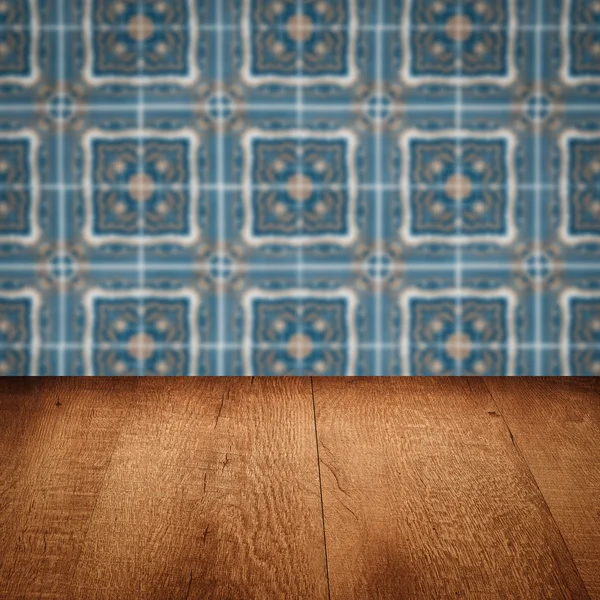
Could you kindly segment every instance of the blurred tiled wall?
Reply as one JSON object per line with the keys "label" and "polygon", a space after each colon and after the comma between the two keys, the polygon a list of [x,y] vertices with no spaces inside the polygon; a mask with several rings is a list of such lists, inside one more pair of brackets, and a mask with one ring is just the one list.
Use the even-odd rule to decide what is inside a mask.
{"label": "blurred tiled wall", "polygon": [[0,374],[281,374],[441,374],[600,374],[600,0],[0,0]]}

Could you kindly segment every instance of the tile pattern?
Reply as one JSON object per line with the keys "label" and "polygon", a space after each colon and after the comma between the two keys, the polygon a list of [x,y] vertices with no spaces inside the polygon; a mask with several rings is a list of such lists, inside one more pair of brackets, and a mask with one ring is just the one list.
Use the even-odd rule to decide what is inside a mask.
{"label": "tile pattern", "polygon": [[585,0],[0,0],[0,374],[490,374],[600,374],[600,2]]}

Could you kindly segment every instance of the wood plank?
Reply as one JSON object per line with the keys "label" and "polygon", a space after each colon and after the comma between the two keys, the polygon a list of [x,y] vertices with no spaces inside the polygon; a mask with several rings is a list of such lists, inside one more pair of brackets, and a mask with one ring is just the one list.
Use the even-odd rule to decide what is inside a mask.
{"label": "wood plank", "polygon": [[147,379],[124,429],[96,507],[71,588],[73,598],[204,598],[326,598],[327,592],[324,545],[310,379],[181,379],[167,381]]}
{"label": "wood plank", "polygon": [[482,381],[416,378],[396,379],[355,378],[345,379],[314,378],[314,383],[331,598],[587,598],[588,596],[562,538],[524,461],[511,441],[510,435]]}
{"label": "wood plank", "polygon": [[38,379],[3,380],[0,396],[0,597],[12,600],[38,598],[67,598],[68,584],[74,572],[77,557],[81,550],[98,495],[119,436],[133,381],[115,380],[98,385],[94,380]]}
{"label": "wood plank", "polygon": [[515,439],[517,446],[528,463],[555,520],[564,537],[584,582],[592,598],[600,599],[600,379],[554,378],[538,378],[520,379],[518,386],[511,385],[511,381],[494,378],[485,381]]}

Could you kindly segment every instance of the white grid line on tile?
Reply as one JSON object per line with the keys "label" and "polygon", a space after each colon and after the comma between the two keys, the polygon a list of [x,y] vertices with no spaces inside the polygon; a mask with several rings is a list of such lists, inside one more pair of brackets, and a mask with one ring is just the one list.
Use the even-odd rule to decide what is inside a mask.
{"label": "white grid line on tile", "polygon": [[[356,25],[347,26],[342,24],[329,26],[315,23],[308,27],[300,25],[297,31],[326,32],[337,33],[351,30],[359,32],[399,32],[405,28],[403,24],[384,23],[380,29],[377,24],[362,23],[358,21]],[[153,29],[158,32],[181,31],[187,31],[193,28],[209,33],[216,32],[220,29],[231,32],[243,32],[244,26],[240,24],[214,23],[205,23],[199,22],[194,24],[187,24],[155,25]],[[542,23],[538,26],[534,23],[522,23],[516,16],[515,31],[527,33],[534,32],[539,28],[542,33],[561,33],[566,26],[562,23]],[[446,32],[446,26],[433,24],[408,24],[408,31],[425,32]],[[472,31],[481,33],[504,32],[508,29],[510,25],[485,25],[473,23],[471,27]],[[129,32],[129,25],[109,24],[97,24],[91,27],[93,31],[108,32]],[[570,31],[596,33],[600,31],[600,25],[579,23],[568,26]],[[28,31],[32,29],[29,24],[0,24],[0,31],[19,32]],[[287,32],[287,25],[271,25],[257,24],[254,28],[259,31],[274,32]],[[54,23],[40,23],[34,28],[38,31],[53,33],[60,29],[62,24]],[[66,32],[84,33],[86,29],[85,24],[65,23],[62,27]]]}
{"label": "white grid line on tile", "polygon": [[[546,342],[541,345],[529,342],[516,342],[511,344],[500,342],[491,342],[486,344],[474,342],[469,344],[468,348],[472,350],[533,350],[552,351],[564,349],[563,342]],[[166,344],[159,342],[153,342],[153,350],[184,350],[188,349],[209,350],[214,350],[221,346],[226,350],[243,351],[247,346],[240,342],[226,342],[222,344],[211,342],[192,344],[183,342]],[[378,344],[371,342],[358,342],[353,346],[343,343],[324,343],[314,342],[312,347],[318,349],[337,349],[348,350],[352,348],[359,350],[376,350],[380,348],[384,350],[401,350],[401,343],[385,342]],[[36,350],[58,350],[58,344],[52,343],[29,344],[25,343],[8,343],[0,342],[0,349],[21,350],[25,349]],[[92,350],[128,350],[132,347],[127,344],[113,344],[105,342],[91,345]],[[266,350],[277,349],[287,350],[289,343],[250,343],[249,348]],[[418,349],[432,349],[445,350],[447,346],[442,342],[438,343],[418,342],[410,341],[410,347]],[[585,343],[578,342],[566,344],[569,350],[600,350],[600,343]],[[64,345],[67,350],[86,350],[90,347],[86,344],[74,342],[68,342]],[[462,348],[458,344],[455,348]]]}
{"label": "white grid line on tile", "polygon": [[[218,96],[217,149],[217,201],[218,205],[217,212],[217,233],[218,251],[223,252],[226,239],[225,230],[225,181],[224,164],[225,160],[224,131],[224,114],[225,109],[223,105],[225,84],[224,79],[224,69],[223,64],[225,39],[223,33],[223,2],[217,2],[216,12],[217,22],[217,32],[216,83]],[[218,375],[225,375],[225,351],[223,347],[225,340],[225,326],[226,304],[227,300],[223,278],[219,277],[217,284],[218,288],[217,337],[218,342],[216,371]]]}
{"label": "white grid line on tile", "polygon": [[[56,29],[57,37],[58,83],[59,101],[58,110],[57,161],[57,183],[59,188],[58,203],[58,240],[59,252],[65,251],[66,247],[66,198],[63,186],[65,180],[64,163],[64,144],[65,130],[63,114],[64,110],[65,76],[66,64],[65,39],[65,31],[61,26]],[[67,337],[66,330],[67,313],[66,306],[67,294],[65,276],[65,266],[61,257],[59,291],[59,335],[57,363],[58,375],[66,374],[65,363],[65,353],[64,346]],[[64,0],[58,0],[57,8],[59,21],[64,22]]]}
{"label": "white grid line on tile", "polygon": [[[462,43],[460,39],[463,28],[462,22],[459,22],[455,32],[455,48],[457,65],[455,93],[454,127],[456,131],[462,130],[462,107],[463,103],[462,86],[458,83],[461,79],[463,72],[462,59]],[[462,297],[461,293],[462,287],[462,246],[458,243],[455,248],[455,288],[456,292],[455,307],[456,312],[455,335],[459,337],[459,345],[462,338]],[[456,136],[455,144],[456,158],[456,171],[459,178],[459,183],[457,192],[460,197],[462,193],[462,140],[461,136]],[[457,235],[462,238],[462,219],[463,215],[462,202],[455,200],[455,230]],[[460,376],[462,372],[462,357],[455,360],[455,375]],[[459,0],[457,15],[463,15],[463,0]]]}
{"label": "white grid line on tile", "polygon": [[[405,103],[391,102],[386,108],[393,114],[428,114],[445,113],[452,114],[457,110],[454,103],[442,102],[423,104],[420,97],[413,97],[409,95]],[[470,113],[524,113],[529,108],[526,102],[516,102],[507,100],[506,102],[479,103],[474,101],[464,101],[461,110]],[[295,98],[285,102],[238,102],[232,101],[227,106],[236,112],[295,113]],[[325,103],[319,102],[309,102],[302,105],[302,113],[331,113],[338,114],[342,111],[366,112],[370,107],[368,103],[350,101]],[[98,101],[91,99],[85,104],[74,102],[71,106],[74,112],[105,113],[115,112],[123,114],[136,112],[135,104]],[[600,114],[599,91],[590,97],[590,102],[568,102],[560,103],[549,101],[548,110],[567,114],[590,113],[595,117]],[[157,111],[167,111],[185,113],[194,112],[207,113],[206,102],[191,101],[187,102],[176,101],[170,102],[146,101],[145,106],[146,112]],[[2,110],[8,113],[41,113],[47,109],[47,103],[33,102],[23,102],[15,103],[2,101]],[[448,77],[447,83],[435,86],[442,89],[446,86],[449,94],[456,86],[456,77]],[[136,92],[137,88],[152,89],[152,85],[122,84],[120,87]],[[428,90],[429,85],[404,88],[410,92]],[[291,82],[285,87],[291,90],[297,86]],[[600,77],[597,87],[600,91]]]}
{"label": "white grid line on tile", "polygon": [[[231,183],[222,185],[207,183],[199,183],[195,185],[173,183],[165,184],[157,183],[151,188],[156,191],[173,191],[196,190],[204,192],[212,192],[221,190],[231,192],[240,192],[247,190],[267,192],[272,191],[288,192],[287,184],[260,184],[248,185]],[[316,191],[342,191],[353,190],[366,192],[387,191],[396,191],[401,193],[406,186],[405,184],[381,183],[375,182],[371,183],[364,183],[351,186],[344,184],[313,184],[312,189]],[[484,185],[473,183],[470,189],[474,191],[503,191],[509,188],[521,191],[550,191],[558,193],[561,189],[560,182],[557,184],[540,182],[540,185],[524,183],[513,186],[493,183]],[[88,187],[81,184],[47,184],[43,183],[35,186],[35,189],[43,191],[82,191],[87,188],[96,191],[127,191],[131,188],[127,183],[121,184],[95,184]],[[445,192],[446,188],[445,184],[422,184],[408,183],[408,189],[415,191],[434,191]],[[34,189],[30,184],[0,184],[0,191],[4,190],[13,191]],[[573,190],[586,191],[597,190],[598,185],[576,184],[571,186]],[[140,190],[146,190],[145,186],[140,186]]]}
{"label": "white grid line on tile", "polygon": [[[303,115],[302,108],[304,103],[303,90],[301,82],[303,62],[304,44],[301,27],[297,27],[302,15],[302,0],[296,0],[296,17],[297,21],[295,29],[297,33],[296,46],[296,65],[295,110],[296,128],[301,131],[303,127]],[[299,290],[303,287],[303,248],[301,244],[296,248],[296,285]],[[302,343],[304,332],[304,324],[302,316],[303,306],[303,299],[299,298],[299,308],[300,312],[297,316],[296,325],[296,333],[298,344]],[[299,136],[296,146],[297,153],[296,160],[296,176],[302,176],[302,152],[304,144]],[[303,221],[301,202],[296,201],[296,216],[297,220],[296,229],[298,235],[302,235]],[[302,373],[302,358],[300,348],[296,349],[295,366],[297,373]],[[299,192],[302,197],[304,180],[300,177],[300,187]]]}
{"label": "white grid line on tile", "polygon": [[[514,261],[507,258],[496,262],[488,261],[463,261],[462,271],[524,271],[529,268],[525,261]],[[339,262],[303,262],[302,266],[304,270],[328,273],[366,271],[367,261],[346,261],[342,258]],[[140,264],[125,261],[112,263],[73,261],[72,265],[79,273],[92,272],[96,273],[117,272],[137,272]],[[146,260],[141,267],[146,271],[155,271],[202,272],[214,269],[209,262],[150,262]],[[390,263],[389,268],[393,273],[408,272],[413,273],[448,271],[454,262],[429,260],[425,262],[417,261],[412,262]],[[233,263],[230,268],[235,273],[289,272],[290,264],[283,261],[279,264],[271,262]],[[48,263],[37,263],[34,258],[31,262],[0,262],[0,273],[12,273],[21,271],[26,273],[51,272],[54,268]],[[549,261],[546,266],[557,271],[585,271],[600,277],[600,262]]]}
{"label": "white grid line on tile", "polygon": [[[384,202],[382,186],[383,180],[383,140],[382,123],[378,122],[376,126],[375,159],[376,179],[375,216],[375,246],[377,258],[377,274],[379,274],[379,268],[380,257],[383,250],[383,222]],[[383,84],[383,21],[384,9],[383,0],[378,0],[377,7],[376,51],[376,59],[375,92],[377,96],[376,111],[376,117],[381,118],[383,108],[382,104]],[[384,316],[383,311],[383,283],[380,276],[375,279],[375,342],[376,346],[375,355],[374,375],[378,376],[383,375],[383,368],[381,346],[383,339]]]}
{"label": "white grid line on tile", "polygon": [[[535,191],[534,242],[534,249],[539,253],[542,249],[542,231],[541,227],[542,213],[542,206],[541,191],[539,187],[542,177],[542,151],[541,147],[542,139],[542,131],[540,119],[539,97],[536,101],[536,114],[537,118],[534,123],[534,179],[536,187]],[[535,65],[534,88],[536,92],[541,91],[543,83],[542,70],[542,33],[539,25],[542,21],[542,14],[543,0],[536,0],[536,19],[535,38],[534,61]],[[543,304],[542,299],[543,287],[539,276],[535,281],[535,306],[534,329],[535,345],[539,346],[543,341]],[[536,348],[534,374],[541,376],[543,369],[542,363],[543,359],[542,352]],[[536,262],[540,260],[538,255]]]}
{"label": "white grid line on tile", "polygon": [[[144,173],[144,141],[143,137],[145,125],[144,104],[145,99],[143,86],[138,87],[136,113],[138,162],[137,167],[139,177]],[[138,200],[138,221],[137,225],[138,235],[137,246],[138,268],[138,287],[143,290],[145,286],[145,247],[143,241],[145,234],[145,225],[144,202]],[[136,363],[138,376],[143,376],[145,369],[145,317],[144,313],[145,305],[144,297],[140,295],[138,299],[138,334],[136,340],[136,350],[138,354]],[[143,44],[144,34],[142,21],[138,19],[137,28],[138,39],[137,44],[137,72],[139,77],[144,77],[143,54],[144,48]],[[137,0],[137,16],[143,15],[143,0]],[[137,193],[144,195],[144,189],[140,189],[144,184],[144,179],[139,187],[139,179]]]}

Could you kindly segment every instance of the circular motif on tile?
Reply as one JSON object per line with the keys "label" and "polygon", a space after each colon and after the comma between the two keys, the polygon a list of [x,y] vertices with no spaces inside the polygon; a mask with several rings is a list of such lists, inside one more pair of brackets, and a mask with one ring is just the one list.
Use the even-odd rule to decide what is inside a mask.
{"label": "circular motif on tile", "polygon": [[319,55],[325,55],[328,50],[328,45],[324,42],[318,42],[314,47],[315,52]]}
{"label": "circular motif on tile", "polygon": [[275,0],[271,5],[271,11],[275,14],[281,14],[285,8],[282,2],[278,0]]}
{"label": "circular motif on tile", "polygon": [[368,99],[366,109],[367,116],[374,121],[382,121],[388,118],[391,113],[391,101],[389,97],[385,95],[374,95]]}
{"label": "circular motif on tile", "polygon": [[548,279],[552,273],[553,268],[549,257],[544,252],[534,252],[525,259],[525,270],[530,279],[540,281]]}
{"label": "circular motif on tile", "polygon": [[126,164],[123,160],[117,159],[111,165],[112,170],[116,173],[118,174],[122,174],[125,170],[126,168]]}
{"label": "circular motif on tile", "polygon": [[312,195],[313,189],[313,183],[311,178],[303,174],[294,174],[289,177],[287,181],[287,192],[290,197],[299,202],[306,201]]}
{"label": "circular motif on tile", "polygon": [[132,176],[131,176],[128,182],[128,192],[131,198],[139,202],[144,202],[151,198],[154,193],[154,181],[147,173],[138,173]]}
{"label": "circular motif on tile", "polygon": [[472,23],[470,18],[465,15],[456,15],[450,18],[449,18],[446,24],[445,30],[447,37],[457,42],[462,42],[466,40],[471,36],[472,30]]}
{"label": "circular motif on tile", "polygon": [[271,47],[272,52],[276,55],[282,55],[285,50],[285,45],[280,41],[274,41]]}
{"label": "circular motif on tile", "polygon": [[219,121],[224,121],[230,118],[233,112],[233,103],[228,95],[220,93],[216,93],[207,100],[207,111],[212,120]]}
{"label": "circular motif on tile", "polygon": [[451,334],[447,339],[445,345],[446,352],[448,356],[456,360],[462,360],[468,357],[472,350],[471,339],[467,334],[459,332]]}
{"label": "circular motif on tile", "polygon": [[154,349],[154,339],[149,335],[145,333],[138,333],[131,336],[128,342],[127,349],[130,356],[137,360],[145,360],[152,356]]}
{"label": "circular motif on tile", "polygon": [[146,15],[135,15],[129,19],[127,28],[129,36],[136,41],[143,41],[151,37],[154,31],[154,26],[151,20]]}
{"label": "circular motif on tile", "polygon": [[548,118],[552,110],[552,104],[549,98],[544,93],[534,93],[526,100],[525,111],[528,118],[535,122],[541,122]]}
{"label": "circular motif on tile", "polygon": [[313,28],[313,22],[307,15],[299,14],[294,14],[288,20],[286,26],[286,31],[289,38],[298,42],[303,42],[307,40],[311,37]]}
{"label": "circular motif on tile", "polygon": [[159,54],[164,56],[165,55],[166,55],[169,49],[169,47],[166,43],[162,42],[158,42],[154,47],[155,51]]}
{"label": "circular motif on tile", "polygon": [[71,97],[66,94],[58,93],[52,96],[47,103],[46,108],[47,114],[54,120],[67,120],[74,114],[74,103]]}
{"label": "circular motif on tile", "polygon": [[390,258],[387,254],[377,252],[368,257],[366,263],[366,271],[369,277],[374,280],[384,280],[390,275],[391,271],[392,262]]}
{"label": "circular motif on tile", "polygon": [[297,333],[291,336],[287,344],[287,353],[292,357],[296,359],[301,360],[310,355],[312,351],[313,345],[311,338],[304,334],[300,333]]}
{"label": "circular motif on tile", "polygon": [[462,174],[452,174],[446,181],[445,186],[445,194],[454,201],[461,201],[470,196],[472,191],[472,184],[470,178]]}
{"label": "circular motif on tile", "polygon": [[481,360],[475,363],[474,368],[475,372],[479,374],[479,375],[483,375],[486,371],[487,370],[487,366],[485,362]]}
{"label": "circular motif on tile", "polygon": [[52,277],[58,280],[71,280],[77,271],[77,266],[75,261],[71,255],[65,252],[59,251],[49,259],[49,269]]}
{"label": "circular motif on tile", "polygon": [[214,279],[226,280],[230,277],[233,271],[233,261],[227,254],[216,254],[209,259],[209,272]]}

